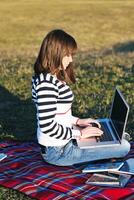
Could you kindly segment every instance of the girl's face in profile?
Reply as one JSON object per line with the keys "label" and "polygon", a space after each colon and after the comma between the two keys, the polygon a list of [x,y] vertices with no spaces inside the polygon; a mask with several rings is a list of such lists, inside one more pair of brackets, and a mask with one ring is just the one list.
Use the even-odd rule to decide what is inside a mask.
{"label": "girl's face in profile", "polygon": [[67,55],[63,57],[62,62],[62,64],[65,71],[66,69],[71,62],[73,61],[72,56],[73,55],[68,55],[67,57]]}

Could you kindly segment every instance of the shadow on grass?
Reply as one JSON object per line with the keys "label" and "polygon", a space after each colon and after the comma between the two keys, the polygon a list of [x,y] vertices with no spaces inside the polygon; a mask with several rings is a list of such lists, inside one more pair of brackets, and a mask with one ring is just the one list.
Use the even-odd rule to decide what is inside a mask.
{"label": "shadow on grass", "polygon": [[14,138],[12,139],[29,140],[35,140],[36,136],[35,131],[35,111],[34,106],[32,103],[31,99],[28,99],[24,101],[21,100],[16,96],[10,93],[7,89],[2,86],[0,86],[0,95],[1,93],[0,102],[0,139],[9,139]]}
{"label": "shadow on grass", "polygon": [[113,53],[133,53],[134,51],[134,41],[132,40],[133,41],[129,41],[122,43],[118,43],[112,46],[112,48],[108,49],[106,49],[103,53],[103,55],[109,55]]}
{"label": "shadow on grass", "polygon": [[121,43],[117,43],[117,44],[113,46],[113,48],[116,54],[117,53],[123,53],[121,52],[125,53],[134,52],[134,41],[127,41],[129,42]]}

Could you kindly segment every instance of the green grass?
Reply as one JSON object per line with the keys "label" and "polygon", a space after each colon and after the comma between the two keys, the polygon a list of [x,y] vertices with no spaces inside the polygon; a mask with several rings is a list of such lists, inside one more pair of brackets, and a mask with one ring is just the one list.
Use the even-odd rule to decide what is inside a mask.
{"label": "green grass", "polygon": [[4,187],[0,187],[0,200],[30,200],[32,199],[24,194],[18,192],[14,190],[5,188]]}
{"label": "green grass", "polygon": [[[116,85],[118,85],[128,102],[130,106],[130,112],[128,124],[128,132],[132,133],[134,121],[133,117],[134,105],[133,107],[134,94],[132,90],[134,84],[133,79],[133,72],[132,67],[134,60],[134,58],[129,55],[125,56],[124,54],[119,55],[113,54],[100,56],[99,53],[94,57],[94,53],[85,53],[79,52],[76,58],[76,70],[77,83],[71,86],[75,94],[75,100],[73,104],[73,109],[74,115],[85,117],[92,117],[96,118],[103,117],[107,117],[110,107],[112,100],[113,91]],[[13,58],[1,59],[0,61],[1,65],[0,72],[2,75],[0,82],[1,99],[0,102],[0,110],[1,114],[0,119],[1,128],[0,126],[0,139],[12,138],[16,139],[27,140],[34,139],[35,135],[35,109],[33,104],[31,100],[31,77],[33,72],[33,68],[34,58],[17,57]]]}
{"label": "green grass", "polygon": [[4,1],[0,0],[0,17],[1,21],[0,26],[0,40],[1,48],[6,49],[13,49],[16,51],[26,51],[26,49],[33,53],[33,49],[38,48],[42,39],[47,32],[52,29],[57,28],[62,28],[74,35],[78,42],[80,49],[93,49],[91,48],[99,49],[103,47],[108,47],[115,44],[119,42],[123,43],[134,39],[134,33],[133,35],[134,25],[134,16],[133,12],[134,8],[134,2],[126,0],[94,0],[96,1],[90,0],[70,0],[66,1],[58,0],[51,0],[47,1],[41,0],[36,1],[32,0],[28,1],[24,0],[14,0]]}
{"label": "green grass", "polygon": [[[77,80],[76,84],[71,86],[74,92],[75,96],[73,107],[73,114],[83,117],[92,117],[96,118],[103,117],[107,117],[111,103],[114,87],[118,85],[130,106],[130,113],[128,121],[127,130],[131,135],[132,141],[134,138],[134,91],[133,93],[134,85],[134,22],[134,2],[126,0],[112,0],[96,0],[92,1],[88,0],[70,0],[66,1],[58,0],[52,0],[46,1],[40,0],[36,1],[32,0],[28,1],[24,0],[0,0],[0,17],[1,21],[0,26],[0,72],[1,76],[0,81],[0,140],[11,139],[18,140],[33,140],[36,136],[35,108],[31,100],[31,77],[33,73],[33,65],[41,42],[45,34],[50,30],[56,28],[61,28],[70,33],[76,38],[79,46],[79,50],[75,60],[75,68]],[[26,199],[31,199],[15,191],[0,187],[0,200],[10,199],[21,200]]]}

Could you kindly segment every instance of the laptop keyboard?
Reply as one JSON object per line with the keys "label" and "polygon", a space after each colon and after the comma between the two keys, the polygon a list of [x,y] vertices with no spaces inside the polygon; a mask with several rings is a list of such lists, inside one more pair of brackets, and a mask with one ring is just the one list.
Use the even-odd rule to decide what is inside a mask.
{"label": "laptop keyboard", "polygon": [[106,122],[100,122],[102,131],[103,131],[103,135],[101,137],[97,138],[98,143],[99,142],[108,141],[113,141],[114,140],[111,134],[107,124]]}

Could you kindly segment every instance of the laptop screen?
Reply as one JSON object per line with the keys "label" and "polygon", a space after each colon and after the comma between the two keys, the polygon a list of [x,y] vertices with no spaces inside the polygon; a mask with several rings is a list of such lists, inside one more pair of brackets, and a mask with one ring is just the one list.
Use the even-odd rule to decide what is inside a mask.
{"label": "laptop screen", "polygon": [[114,98],[111,112],[111,116],[110,117],[115,128],[118,134],[120,140],[122,137],[123,132],[125,129],[126,123],[128,115],[128,112],[129,108],[121,93],[116,89]]}

